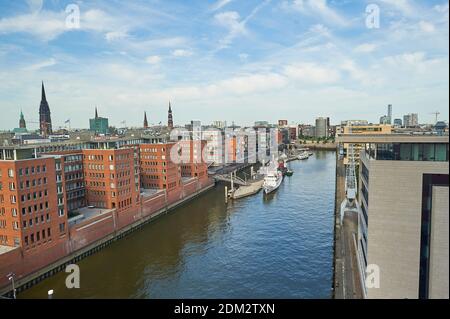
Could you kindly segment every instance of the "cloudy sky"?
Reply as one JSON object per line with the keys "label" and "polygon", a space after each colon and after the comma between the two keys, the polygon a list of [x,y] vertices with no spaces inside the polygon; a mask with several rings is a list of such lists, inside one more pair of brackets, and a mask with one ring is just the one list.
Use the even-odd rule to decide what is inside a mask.
{"label": "cloudy sky", "polygon": [[[0,130],[16,127],[21,108],[29,122],[37,121],[40,98],[40,81],[44,80],[55,127],[64,126],[64,121],[70,118],[72,127],[86,127],[97,105],[101,116],[109,117],[111,125],[119,125],[124,119],[127,125],[142,126],[143,112],[147,111],[150,123],[166,122],[168,100],[172,101],[175,124],[183,124],[195,118],[207,123],[215,120],[249,124],[257,120],[275,121],[281,119],[302,123],[312,123],[316,116],[330,116],[333,124],[346,119],[365,119],[375,122],[386,113],[386,104],[393,104],[395,118],[412,111],[418,113],[420,122],[434,122],[431,112],[441,111],[440,119],[448,120],[449,88],[449,1],[387,0],[177,0],[106,0],[88,1],[38,0],[8,1],[0,1]],[[370,4],[376,4],[380,11],[380,28],[368,28],[366,8]],[[75,3],[80,12],[80,25],[75,29],[72,8]],[[28,123],[33,128],[38,124]]]}

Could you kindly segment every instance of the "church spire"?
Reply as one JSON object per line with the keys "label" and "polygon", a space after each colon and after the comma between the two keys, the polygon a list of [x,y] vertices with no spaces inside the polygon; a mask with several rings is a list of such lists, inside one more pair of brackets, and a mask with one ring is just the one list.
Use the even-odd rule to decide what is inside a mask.
{"label": "church spire", "polygon": [[144,121],[143,125],[146,130],[148,127],[148,122],[146,112],[144,112]]}
{"label": "church spire", "polygon": [[171,107],[171,103],[169,100],[168,120],[168,127],[171,131],[173,128],[173,116]]}
{"label": "church spire", "polygon": [[39,110],[39,114],[40,120],[39,118],[40,126],[40,133],[45,137],[52,134],[52,129],[51,114],[49,106],[47,101],[46,98],[45,90],[43,80],[42,82],[42,86],[41,101]]}
{"label": "church spire", "polygon": [[21,110],[20,114],[19,127],[20,128],[26,128],[26,124],[22,110]]}
{"label": "church spire", "polygon": [[44,85],[43,81],[42,80],[42,90],[41,97],[41,101],[46,101],[46,97]]}

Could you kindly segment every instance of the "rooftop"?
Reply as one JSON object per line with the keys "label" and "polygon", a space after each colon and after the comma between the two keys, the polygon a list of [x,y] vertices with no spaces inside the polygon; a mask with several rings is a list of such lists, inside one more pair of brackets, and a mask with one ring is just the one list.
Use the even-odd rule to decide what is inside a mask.
{"label": "rooftop", "polygon": [[79,214],[79,215],[73,217],[68,220],[71,225],[87,220],[91,219],[95,217],[103,215],[111,212],[115,210],[116,209],[106,209],[102,208],[92,207],[88,206],[90,207],[84,207],[77,210]]}
{"label": "rooftop", "polygon": [[340,134],[336,136],[336,142],[339,143],[449,143],[449,135],[416,134]]}
{"label": "rooftop", "polygon": [[0,255],[8,252],[18,248],[19,247],[12,247],[8,246],[0,245]]}

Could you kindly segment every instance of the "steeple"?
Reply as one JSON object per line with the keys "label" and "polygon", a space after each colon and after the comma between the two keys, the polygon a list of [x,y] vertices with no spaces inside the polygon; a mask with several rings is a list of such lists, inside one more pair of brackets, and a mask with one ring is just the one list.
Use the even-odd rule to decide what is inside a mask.
{"label": "steeple", "polygon": [[45,90],[43,80],[42,82],[42,86],[41,101],[39,111],[40,121],[39,119],[40,125],[40,132],[44,137],[49,135],[52,134],[51,112],[47,101],[46,98]]}
{"label": "steeple", "polygon": [[148,128],[148,122],[146,112],[144,112],[144,121],[143,125],[145,129]]}
{"label": "steeple", "polygon": [[171,131],[173,128],[173,118],[171,106],[170,100],[169,102],[168,119],[168,127]]}
{"label": "steeple", "polygon": [[46,97],[44,85],[43,81],[42,80],[42,90],[41,97],[41,101],[46,101]]}
{"label": "steeple", "polygon": [[19,128],[26,128],[26,124],[22,110],[21,109],[19,124]]}

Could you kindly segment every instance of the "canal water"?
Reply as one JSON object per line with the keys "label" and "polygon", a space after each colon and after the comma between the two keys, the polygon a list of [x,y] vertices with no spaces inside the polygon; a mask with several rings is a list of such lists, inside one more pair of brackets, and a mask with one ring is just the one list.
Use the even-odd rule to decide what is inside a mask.
{"label": "canal water", "polygon": [[204,195],[109,246],[98,253],[79,262],[81,277],[81,289],[67,289],[65,285],[66,273],[62,272],[21,293],[18,298],[47,298],[47,290],[54,289],[54,298],[330,298],[332,293],[333,236],[335,182],[335,152],[318,151],[307,160],[288,163],[294,171],[293,177],[286,177],[282,185],[276,193],[265,199],[262,192],[254,196],[225,204],[223,186],[219,186]]}

